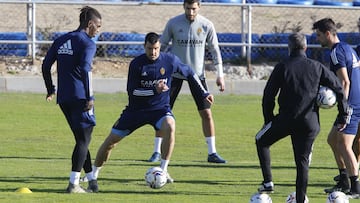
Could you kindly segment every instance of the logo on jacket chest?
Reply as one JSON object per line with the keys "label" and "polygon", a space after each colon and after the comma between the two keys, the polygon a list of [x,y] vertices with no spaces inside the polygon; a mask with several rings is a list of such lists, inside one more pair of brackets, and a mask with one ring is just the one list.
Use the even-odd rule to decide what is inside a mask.
{"label": "logo on jacket chest", "polygon": [[[153,87],[157,84],[159,79],[165,80],[165,83],[167,83],[168,78],[163,78],[166,72],[166,69],[163,67],[162,66],[154,76],[154,79],[145,79],[141,80],[141,87],[148,88]],[[150,75],[152,75],[145,70],[141,72],[141,74],[142,77],[146,77]]]}

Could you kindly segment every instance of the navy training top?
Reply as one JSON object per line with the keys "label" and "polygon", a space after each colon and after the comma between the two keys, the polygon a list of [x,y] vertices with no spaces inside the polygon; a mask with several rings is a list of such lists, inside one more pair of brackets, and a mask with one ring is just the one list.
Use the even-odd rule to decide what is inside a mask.
{"label": "navy training top", "polygon": [[42,71],[48,95],[55,93],[55,87],[53,84],[51,73],[51,67],[56,60],[57,63],[58,85],[57,92],[57,103],[69,102],[81,99],[89,100],[93,100],[92,77],[91,67],[93,58],[96,52],[96,43],[82,30],[75,30],[77,31],[70,32],[61,36],[55,40],[46,55],[42,65]]}
{"label": "navy training top", "polygon": [[140,55],[132,60],[129,67],[127,87],[128,96],[128,103],[127,110],[154,110],[161,109],[165,107],[170,107],[170,91],[168,91],[158,94],[155,87],[158,81],[159,80],[163,79],[169,88],[171,88],[172,75],[175,73],[179,73],[185,77],[189,81],[196,83],[198,88],[196,92],[201,95],[205,99],[209,94],[201,84],[198,76],[194,72],[191,67],[181,62],[179,58],[173,54],[161,52],[159,56],[155,61],[149,60],[145,54]]}

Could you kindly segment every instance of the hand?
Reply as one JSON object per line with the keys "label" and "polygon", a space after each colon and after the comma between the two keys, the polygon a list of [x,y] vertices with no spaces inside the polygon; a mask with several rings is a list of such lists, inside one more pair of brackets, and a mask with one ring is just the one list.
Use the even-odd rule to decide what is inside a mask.
{"label": "hand", "polygon": [[86,102],[86,108],[85,106],[84,110],[87,111],[91,110],[94,106],[94,100],[91,100]]}
{"label": "hand", "polygon": [[214,102],[214,96],[211,94],[210,94],[204,99],[212,105]]}
{"label": "hand", "polygon": [[158,94],[165,92],[169,90],[169,88],[165,82],[165,79],[161,79],[159,80],[158,80],[155,87],[156,87],[156,90]]}
{"label": "hand", "polygon": [[337,124],[337,130],[339,131],[343,131],[346,127],[347,124]]}
{"label": "hand", "polygon": [[53,97],[54,99],[55,94],[51,94],[46,96],[46,101],[48,102],[52,101]]}
{"label": "hand", "polygon": [[225,86],[224,77],[217,77],[216,83],[219,88],[219,91],[223,92],[225,90]]}

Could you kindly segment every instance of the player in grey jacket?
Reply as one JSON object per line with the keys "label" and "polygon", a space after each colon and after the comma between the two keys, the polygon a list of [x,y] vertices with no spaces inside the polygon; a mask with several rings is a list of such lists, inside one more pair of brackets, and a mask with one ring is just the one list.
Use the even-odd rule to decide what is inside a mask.
{"label": "player in grey jacket", "polygon": [[[208,49],[211,53],[213,63],[217,70],[217,78],[216,82],[220,91],[225,91],[225,86],[221,54],[215,29],[213,23],[206,18],[198,14],[200,7],[200,0],[184,0],[183,5],[185,13],[174,17],[168,21],[161,37],[162,51],[167,51],[171,41],[172,45],[169,51],[178,56],[182,62],[190,66],[199,77],[203,86],[207,89],[205,77],[205,50]],[[195,101],[202,120],[202,127],[208,148],[208,162],[217,163],[226,163],[226,161],[217,153],[215,145],[215,128],[210,105],[203,100],[199,94],[197,94],[195,86],[197,86],[190,81],[188,81],[189,86],[193,97]],[[170,102],[172,108],[173,106],[182,86],[183,81],[185,78],[179,74],[173,75],[172,87],[170,91]],[[154,152],[152,156],[149,160],[151,162],[158,161],[160,157],[161,136],[156,135],[155,140]]]}

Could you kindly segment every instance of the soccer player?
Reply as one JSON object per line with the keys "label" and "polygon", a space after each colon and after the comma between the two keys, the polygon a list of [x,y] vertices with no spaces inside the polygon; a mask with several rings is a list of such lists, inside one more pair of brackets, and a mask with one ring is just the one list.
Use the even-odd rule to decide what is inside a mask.
{"label": "soccer player", "polygon": [[170,107],[170,92],[172,77],[173,73],[179,73],[184,76],[187,80],[192,82],[197,85],[194,90],[198,96],[205,100],[210,104],[213,102],[213,96],[206,91],[200,82],[198,77],[188,65],[182,63],[179,58],[172,54],[160,52],[160,36],[152,32],[145,35],[145,53],[133,59],[130,64],[129,68],[127,85],[128,99],[129,103],[122,113],[120,117],[114,124],[110,133],[98,150],[95,162],[94,171],[94,177],[97,178],[100,170],[104,164],[109,158],[111,151],[115,146],[119,142],[138,128],[147,124],[152,125],[156,131],[162,136],[163,142],[161,146],[162,151],[160,167],[167,173],[167,182],[171,183],[174,181],[170,176],[167,169],[173,150],[175,142],[175,122],[173,114]]}
{"label": "soccer player", "polygon": [[[327,140],[333,152],[340,174],[340,180],[333,188],[325,189],[325,192],[330,193],[333,191],[341,191],[347,193],[349,192],[355,198],[359,198],[360,192],[360,186],[358,176],[359,163],[352,149],[355,136],[357,132],[360,119],[360,67],[359,58],[353,48],[344,42],[340,41],[337,35],[335,22],[330,18],[325,18],[318,21],[313,24],[313,30],[315,30],[317,38],[322,47],[326,47],[331,49],[330,62],[330,68],[337,76],[343,86],[345,97],[349,105],[352,109],[350,120],[350,122],[345,129],[339,131],[336,126],[339,122],[337,117],[335,121],[334,125],[329,134]],[[349,183],[349,177],[350,179],[350,186]]]}
{"label": "soccer player", "polygon": [[[217,70],[217,78],[216,82],[221,92],[225,90],[225,86],[222,63],[222,59],[215,29],[212,22],[199,14],[198,13],[200,6],[200,0],[184,0],[183,5],[185,13],[177,16],[168,21],[161,37],[162,51],[166,51],[169,47],[169,43],[172,42],[171,48],[171,52],[178,56],[183,63],[187,64],[194,69],[195,73],[200,77],[201,82],[206,89],[208,89],[205,78],[205,49],[208,49],[211,53],[214,64]],[[190,80],[188,82],[191,92],[197,106],[202,122],[202,128],[208,148],[208,162],[217,163],[227,163],[217,152],[215,144],[215,128],[211,110],[210,104],[194,93],[195,92],[196,84],[192,84]],[[176,99],[181,89],[183,81],[185,78],[179,74],[175,74],[173,79],[170,92],[170,103],[172,109]],[[152,162],[158,161],[161,153],[160,147],[162,137],[158,134],[156,134],[154,144],[154,152],[149,161]]]}
{"label": "soccer player", "polygon": [[[94,112],[94,98],[92,86],[92,61],[96,51],[96,46],[94,42],[91,38],[99,33],[102,22],[100,13],[96,9],[86,6],[81,9],[80,18],[80,24],[77,30],[68,33],[56,39],[47,53],[43,62],[42,67],[43,77],[47,91],[46,100],[51,101],[55,94],[55,87],[52,80],[51,68],[55,61],[57,62],[58,87],[57,92],[57,101],[73,133],[76,142],[72,156],[72,166],[70,176],[69,184],[66,191],[69,193],[85,193],[89,191],[94,192],[98,192],[98,186],[96,181],[92,176],[92,166],[90,153],[88,149],[93,128],[96,124]],[[83,168],[89,181],[88,190],[83,189],[79,183],[82,168]]]}
{"label": "soccer player", "polygon": [[[296,202],[304,202],[306,195],[308,179],[309,163],[309,156],[311,152],[314,141],[320,130],[319,117],[319,108],[316,104],[316,98],[320,85],[327,86],[336,93],[338,106],[338,122],[335,129],[342,130],[346,127],[347,109],[347,104],[341,84],[334,74],[326,67],[317,61],[307,58],[305,53],[307,46],[305,34],[295,33],[290,35],[288,41],[289,57],[276,65],[268,80],[263,93],[262,105],[264,121],[264,126],[256,135],[255,140],[263,178],[262,184],[258,190],[261,193],[272,193],[274,190],[274,184],[272,179],[270,150],[270,146],[286,136],[291,135],[292,147],[294,151],[294,157],[296,165],[297,174],[296,179]],[[275,100],[278,94],[279,113],[274,114]]]}

